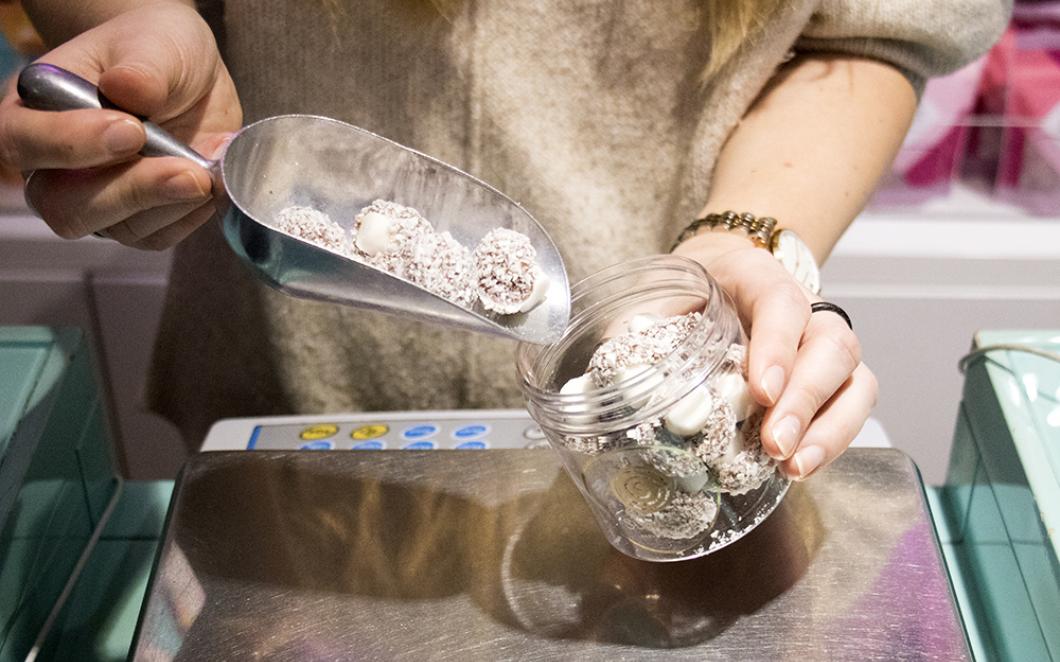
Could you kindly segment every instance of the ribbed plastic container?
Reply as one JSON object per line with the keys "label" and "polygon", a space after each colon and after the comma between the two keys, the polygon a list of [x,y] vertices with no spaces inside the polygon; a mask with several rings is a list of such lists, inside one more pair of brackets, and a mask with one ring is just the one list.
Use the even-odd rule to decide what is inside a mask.
{"label": "ribbed plastic container", "polygon": [[[698,264],[683,258],[665,255],[609,267],[572,287],[572,319],[564,337],[550,346],[523,344],[518,351],[518,367],[529,410],[591,507],[603,532],[617,549],[633,557],[655,562],[694,558],[715,551],[745,535],[776,508],[789,485],[756,443],[762,410],[751,400],[742,376],[746,339],[731,300]],[[566,383],[585,374],[593,353],[608,339],[626,332],[633,318],[651,315],[665,325],[667,318],[698,312],[681,343],[652,366],[642,366],[612,383],[578,394],[560,393]],[[674,415],[682,408],[702,411],[710,421],[685,430]]]}

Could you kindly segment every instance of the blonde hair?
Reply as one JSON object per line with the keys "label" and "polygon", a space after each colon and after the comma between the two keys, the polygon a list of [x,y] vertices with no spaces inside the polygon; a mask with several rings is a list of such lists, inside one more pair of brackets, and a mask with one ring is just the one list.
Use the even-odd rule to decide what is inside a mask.
{"label": "blonde hair", "polygon": [[782,9],[787,0],[714,0],[709,4],[710,56],[704,77],[708,77],[718,72],[738,51],[746,40],[760,37],[759,33],[771,15]]}

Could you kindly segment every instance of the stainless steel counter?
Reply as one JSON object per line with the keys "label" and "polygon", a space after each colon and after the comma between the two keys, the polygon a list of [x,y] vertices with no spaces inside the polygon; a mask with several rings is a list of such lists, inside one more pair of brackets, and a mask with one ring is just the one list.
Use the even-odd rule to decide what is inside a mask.
{"label": "stainless steel counter", "polygon": [[611,549],[596,527],[586,505],[550,451],[216,452],[192,458],[179,482],[162,551],[139,629],[134,659],[453,660],[663,659],[728,660],[968,660],[966,644],[914,465],[897,450],[852,449],[819,476],[793,487],[783,505],[751,535],[716,554],[689,562],[656,564],[632,560]]}

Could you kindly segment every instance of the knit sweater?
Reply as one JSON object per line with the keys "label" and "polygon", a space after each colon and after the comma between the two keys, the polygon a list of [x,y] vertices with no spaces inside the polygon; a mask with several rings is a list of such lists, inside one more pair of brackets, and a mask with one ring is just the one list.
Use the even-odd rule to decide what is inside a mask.
{"label": "knit sweater", "polygon": [[[238,88],[247,122],[282,113],[308,113],[335,117],[437,157],[479,177],[521,202],[554,237],[574,282],[604,266],[663,251],[706,201],[712,168],[722,144],[777,67],[792,50],[832,52],[872,57],[897,66],[919,91],[926,77],[951,71],[984,52],[998,36],[1010,12],[1009,0],[951,0],[943,3],[914,0],[792,0],[710,80],[702,81],[709,54],[708,1],[613,2],[606,0],[465,0],[443,17],[428,0],[224,0],[222,54]],[[225,245],[217,223],[208,224],[177,247],[149,388],[152,407],[178,424],[189,444],[196,445],[214,420],[231,416],[436,408],[504,407],[521,405],[511,342],[411,322],[404,319],[287,297],[258,282]]]}

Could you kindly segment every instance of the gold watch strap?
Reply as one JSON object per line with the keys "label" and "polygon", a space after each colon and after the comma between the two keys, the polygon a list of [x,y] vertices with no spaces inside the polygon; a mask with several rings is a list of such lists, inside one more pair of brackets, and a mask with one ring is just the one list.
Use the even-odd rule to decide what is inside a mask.
{"label": "gold watch strap", "polygon": [[777,224],[776,219],[771,217],[757,217],[749,212],[739,213],[730,210],[722,213],[712,213],[696,219],[685,228],[671,247],[671,251],[680,244],[693,236],[703,227],[715,228],[720,227],[728,230],[743,229],[755,244],[767,250],[770,246],[770,240]]}

